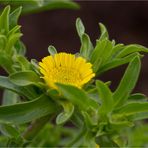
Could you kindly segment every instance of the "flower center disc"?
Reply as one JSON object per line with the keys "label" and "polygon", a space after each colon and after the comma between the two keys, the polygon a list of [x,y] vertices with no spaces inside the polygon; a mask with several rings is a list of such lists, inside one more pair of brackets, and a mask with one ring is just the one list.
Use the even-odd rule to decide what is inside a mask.
{"label": "flower center disc", "polygon": [[64,67],[57,67],[59,68],[54,68],[52,72],[53,74],[53,79],[56,83],[57,82],[65,84],[70,84],[77,85],[80,81],[81,83],[81,77],[79,72],[75,69],[71,69]]}

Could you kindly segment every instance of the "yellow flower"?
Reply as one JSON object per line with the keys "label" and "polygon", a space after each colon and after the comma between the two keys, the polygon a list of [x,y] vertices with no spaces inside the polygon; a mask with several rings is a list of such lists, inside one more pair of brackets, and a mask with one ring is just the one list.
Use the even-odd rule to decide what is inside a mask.
{"label": "yellow flower", "polygon": [[43,58],[41,63],[39,61],[40,71],[43,75],[42,79],[43,78],[49,87],[57,89],[55,88],[57,88],[55,84],[55,83],[59,83],[72,85],[80,88],[86,83],[92,79],[95,75],[92,70],[92,64],[86,61],[84,58],[80,57],[75,57],[75,55],[64,53],[59,53],[52,56],[48,56]]}

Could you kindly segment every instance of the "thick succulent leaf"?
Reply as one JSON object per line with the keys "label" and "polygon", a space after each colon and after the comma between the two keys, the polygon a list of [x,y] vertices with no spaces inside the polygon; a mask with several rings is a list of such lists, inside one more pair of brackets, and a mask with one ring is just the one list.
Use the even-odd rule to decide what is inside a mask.
{"label": "thick succulent leaf", "polygon": [[31,99],[35,99],[38,95],[33,88],[29,86],[21,87],[14,84],[6,77],[4,76],[0,76],[0,86],[1,88],[10,90],[19,94],[19,95],[27,97],[27,98],[33,100]]}
{"label": "thick succulent leaf", "polygon": [[16,55],[15,58],[15,62],[20,64],[21,70],[23,71],[27,71],[31,69],[31,64],[27,59],[27,58],[21,55]]}
{"label": "thick succulent leaf", "polygon": [[32,101],[30,101],[22,103],[14,104],[16,105],[2,106],[0,108],[0,122],[2,123],[6,123],[21,124],[26,123],[41,117],[45,116],[49,114],[51,114],[57,110],[55,105],[53,101],[48,97],[44,95],[43,95],[38,98]]}
{"label": "thick succulent leaf", "polygon": [[148,98],[143,94],[139,93],[135,93],[135,94],[130,95],[128,99],[128,102],[141,102],[145,101],[146,102]]}
{"label": "thick succulent leaf", "polygon": [[13,62],[11,58],[2,52],[0,52],[0,66],[4,69],[5,69],[6,72],[11,73],[15,71],[12,66],[13,64]]}
{"label": "thick succulent leaf", "polygon": [[77,32],[81,40],[82,40],[82,36],[85,32],[85,28],[81,19],[79,18],[77,18],[76,21],[76,26]]}
{"label": "thick succulent leaf", "polygon": [[85,33],[82,35],[81,41],[81,45],[80,52],[81,56],[88,60],[89,60],[91,54],[93,49],[93,46],[88,35]]}
{"label": "thick succulent leaf", "polygon": [[18,40],[15,45],[15,49],[17,53],[17,54],[21,55],[25,55],[26,51],[26,48],[23,42],[19,40]]}
{"label": "thick succulent leaf", "polygon": [[148,49],[145,47],[140,45],[132,44],[127,46],[120,52],[119,53],[117,56],[117,58],[120,58],[135,52],[139,52],[143,51],[144,52],[148,52]]}
{"label": "thick succulent leaf", "polygon": [[113,102],[112,93],[106,84],[98,80],[96,82],[96,86],[98,90],[99,96],[99,97],[101,100],[102,101],[101,106],[99,112],[100,114],[105,115],[106,115],[112,111],[113,107]]}
{"label": "thick succulent leaf", "polygon": [[126,105],[125,105],[118,109],[114,111],[114,113],[119,115],[122,116],[122,115],[125,116],[133,115],[137,113],[144,112],[148,112],[148,102],[133,102],[135,103],[130,103]]}
{"label": "thick succulent leaf", "polygon": [[61,92],[66,99],[67,99],[75,105],[80,106],[78,107],[82,110],[87,110],[91,107],[95,109],[98,109],[99,107],[98,103],[90,98],[83,90],[76,87],[70,85],[58,84],[57,85],[58,87]]}
{"label": "thick succulent leaf", "polygon": [[19,97],[17,96],[19,95],[14,92],[9,90],[4,90],[3,94],[2,103],[4,105],[9,105],[17,103]]}
{"label": "thick succulent leaf", "polygon": [[109,39],[109,35],[107,30],[105,26],[101,23],[99,23],[99,25],[101,32],[100,39],[99,40]]}
{"label": "thick succulent leaf", "polygon": [[[23,14],[32,13],[44,11],[49,10],[64,8],[71,9],[78,9],[79,7],[80,6],[76,3],[69,0],[58,0],[54,1],[40,0],[32,0],[28,1],[21,1],[11,2],[12,3],[14,4],[12,5],[18,6],[22,5],[23,7],[22,12]],[[10,4],[10,1],[8,1],[9,2]]]}
{"label": "thick succulent leaf", "polygon": [[[93,64],[93,69],[97,71],[95,71],[96,73],[99,69],[99,67],[104,65],[111,55],[112,51],[112,44],[109,40],[105,39],[100,41],[97,41],[97,44],[95,48],[92,53],[91,58],[90,60],[92,64]],[[98,67],[98,69],[94,68],[94,67]]]}
{"label": "thick succulent leaf", "polygon": [[20,7],[16,9],[11,13],[10,13],[9,17],[10,29],[16,26],[18,21],[18,19],[21,13],[22,9],[22,7]]}
{"label": "thick succulent leaf", "polygon": [[123,77],[113,95],[114,103],[115,106],[118,107],[119,107],[124,104],[124,103],[129,96],[129,95],[132,91],[136,84],[139,74],[141,66],[141,63],[139,57],[135,57],[130,63],[127,68]]}
{"label": "thick succulent leaf", "polygon": [[21,33],[14,33],[16,34],[12,34],[8,39],[7,43],[5,47],[5,52],[6,50],[7,54],[12,55],[13,51],[12,48],[18,40],[22,35]]}
{"label": "thick succulent leaf", "polygon": [[20,134],[16,128],[9,124],[0,124],[0,130],[2,133],[4,135],[10,138],[14,138],[17,139],[20,135]]}
{"label": "thick succulent leaf", "polygon": [[135,121],[141,120],[148,119],[148,111],[146,112],[144,112],[136,113],[132,115],[128,116],[128,117],[130,120]]}
{"label": "thick succulent leaf", "polygon": [[53,55],[57,53],[57,51],[55,47],[50,45],[48,48],[48,51],[50,55]]}
{"label": "thick succulent leaf", "polygon": [[10,6],[7,6],[3,11],[1,15],[0,16],[0,33],[4,34],[8,35],[7,34],[9,30],[9,16],[10,10]]}
{"label": "thick succulent leaf", "polygon": [[115,68],[128,63],[134,58],[137,56],[139,56],[139,53],[135,53],[131,54],[123,58],[116,58],[111,61],[110,61],[101,67],[99,69],[97,73],[97,75],[99,75],[114,68]]}
{"label": "thick succulent leaf", "polygon": [[113,59],[116,58],[117,55],[125,48],[124,44],[116,44],[115,46],[114,44],[112,51],[111,55],[112,55],[110,58],[111,61]]}
{"label": "thick succulent leaf", "polygon": [[19,86],[25,86],[33,84],[35,84],[41,81],[41,80],[38,75],[37,75],[32,71],[23,71],[15,73],[14,73],[9,76],[10,81],[15,84]]}
{"label": "thick succulent leaf", "polygon": [[74,111],[74,107],[72,103],[71,105],[71,103],[66,101],[63,101],[59,103],[62,104],[62,105],[64,109],[64,111],[57,116],[56,121],[57,124],[62,124],[66,122],[72,115]]}

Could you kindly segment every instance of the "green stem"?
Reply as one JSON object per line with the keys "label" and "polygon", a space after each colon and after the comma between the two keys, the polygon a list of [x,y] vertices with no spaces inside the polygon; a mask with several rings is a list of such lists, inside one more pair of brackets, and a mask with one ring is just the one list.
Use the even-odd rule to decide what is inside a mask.
{"label": "green stem", "polygon": [[52,116],[48,115],[43,117],[39,119],[38,119],[31,123],[31,124],[26,130],[23,134],[24,135],[22,135],[24,139],[25,137],[25,139],[30,141],[31,140],[38,134],[36,133],[40,133],[39,132],[49,120],[51,117]]}

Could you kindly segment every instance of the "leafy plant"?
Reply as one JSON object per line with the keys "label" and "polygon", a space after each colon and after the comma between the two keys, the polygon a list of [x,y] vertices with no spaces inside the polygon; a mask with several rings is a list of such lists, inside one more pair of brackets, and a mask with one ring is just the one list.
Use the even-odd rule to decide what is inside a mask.
{"label": "leafy plant", "polygon": [[[54,46],[49,46],[48,49],[50,56],[44,59],[39,63],[34,59],[30,61],[25,57],[25,47],[20,39],[21,35],[20,26],[16,24],[22,8],[18,8],[11,12],[9,6],[7,6],[0,16],[0,66],[7,72],[8,76],[0,76],[0,87],[5,91],[2,100],[2,104],[0,107],[0,129],[1,133],[0,138],[0,146],[13,146],[28,147],[33,146],[44,147],[54,146],[75,147],[79,147],[83,146],[88,147],[129,147],[134,146],[143,147],[148,145],[148,139],[146,134],[147,126],[143,120],[148,118],[148,106],[147,97],[140,93],[132,93],[139,76],[141,65],[140,61],[143,56],[140,52],[148,52],[148,48],[136,44],[126,45],[120,44],[116,44],[114,40],[109,40],[109,35],[104,25],[100,23],[101,36],[96,41],[96,45],[93,45],[80,18],[76,19],[76,27],[81,43],[80,51],[76,55],[58,54]],[[54,74],[53,79],[59,78],[60,81],[52,81],[44,77],[45,81],[40,77],[43,77],[42,73],[46,73],[51,72],[47,69],[52,66],[52,62],[48,63],[49,59],[53,59],[61,66],[56,58],[56,57],[60,56],[62,65],[62,59],[69,58],[69,63],[63,63],[66,64],[72,63],[71,59],[76,59],[85,65],[79,69],[86,67],[81,72],[85,71],[92,75],[86,79],[84,85],[70,85],[76,83],[77,77],[74,82],[71,82],[71,77],[77,76],[73,70],[71,75],[70,70],[67,74],[62,68],[62,73],[66,78],[64,79],[58,76],[56,72]],[[118,86],[115,91],[112,91],[109,86],[110,82],[103,82],[96,79],[105,72],[124,64],[128,64],[127,68]],[[141,139],[136,138],[140,132]],[[67,75],[69,76],[67,81]],[[96,77],[94,78],[94,73]],[[90,82],[89,80],[93,78]]]}

